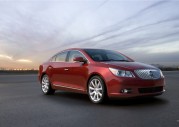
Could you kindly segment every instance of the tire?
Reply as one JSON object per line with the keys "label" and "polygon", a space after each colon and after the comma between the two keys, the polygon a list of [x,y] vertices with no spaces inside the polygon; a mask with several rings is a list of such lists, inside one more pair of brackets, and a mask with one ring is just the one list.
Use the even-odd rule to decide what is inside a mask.
{"label": "tire", "polygon": [[106,87],[104,82],[100,76],[94,76],[89,80],[88,85],[88,95],[90,99],[92,102],[97,104],[102,103],[107,99],[107,92]]}
{"label": "tire", "polygon": [[51,88],[51,83],[50,83],[48,75],[44,74],[46,75],[43,75],[41,82],[41,89],[43,93],[43,94],[48,95],[54,94],[55,90]]}

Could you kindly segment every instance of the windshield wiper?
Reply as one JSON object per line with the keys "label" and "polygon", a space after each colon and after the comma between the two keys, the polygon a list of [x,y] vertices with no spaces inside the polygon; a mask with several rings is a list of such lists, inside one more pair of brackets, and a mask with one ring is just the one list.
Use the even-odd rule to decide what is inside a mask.
{"label": "windshield wiper", "polygon": [[111,61],[111,62],[113,61],[117,61],[126,62],[130,62],[127,60],[119,60],[109,59],[107,60],[102,60],[99,62]]}
{"label": "windshield wiper", "polygon": [[128,60],[115,60],[113,61],[118,61],[129,62]]}

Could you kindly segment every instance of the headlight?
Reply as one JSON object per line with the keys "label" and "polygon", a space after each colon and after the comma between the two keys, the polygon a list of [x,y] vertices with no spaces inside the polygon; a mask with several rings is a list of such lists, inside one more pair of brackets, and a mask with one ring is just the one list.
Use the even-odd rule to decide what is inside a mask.
{"label": "headlight", "polygon": [[161,70],[160,69],[160,74],[163,79],[164,77],[164,76]]}
{"label": "headlight", "polygon": [[135,76],[131,73],[133,72],[128,71],[115,69],[113,68],[109,68],[110,71],[115,75],[121,77],[133,77]]}

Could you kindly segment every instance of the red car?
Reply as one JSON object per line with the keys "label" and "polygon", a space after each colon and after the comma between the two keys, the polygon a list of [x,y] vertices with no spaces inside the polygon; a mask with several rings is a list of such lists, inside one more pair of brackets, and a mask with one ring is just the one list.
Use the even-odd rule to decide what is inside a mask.
{"label": "red car", "polygon": [[48,95],[49,94],[54,94],[55,90],[65,90],[75,92],[83,93],[88,95],[90,99],[93,103],[100,103],[104,101],[108,97],[112,97],[125,98],[141,96],[152,96],[161,95],[164,91],[164,86],[165,82],[164,77],[161,71],[157,68],[153,66],[137,62],[126,56],[116,51],[107,50],[103,49],[84,49],[75,48],[71,49],[67,49],[56,54],[52,57],[46,62],[39,66],[39,74],[38,76],[41,83],[41,87],[44,94]]}

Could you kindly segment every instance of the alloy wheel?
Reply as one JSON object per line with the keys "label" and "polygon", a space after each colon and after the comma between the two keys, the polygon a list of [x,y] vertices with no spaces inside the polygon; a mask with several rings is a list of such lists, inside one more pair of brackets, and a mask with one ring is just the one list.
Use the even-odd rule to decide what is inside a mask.
{"label": "alloy wheel", "polygon": [[42,91],[46,94],[48,92],[50,85],[49,81],[48,76],[44,75],[42,79]]}
{"label": "alloy wheel", "polygon": [[89,84],[88,89],[89,95],[91,100],[96,103],[100,102],[103,98],[104,95],[102,94],[104,93],[102,83],[99,79],[95,78],[91,80]]}

